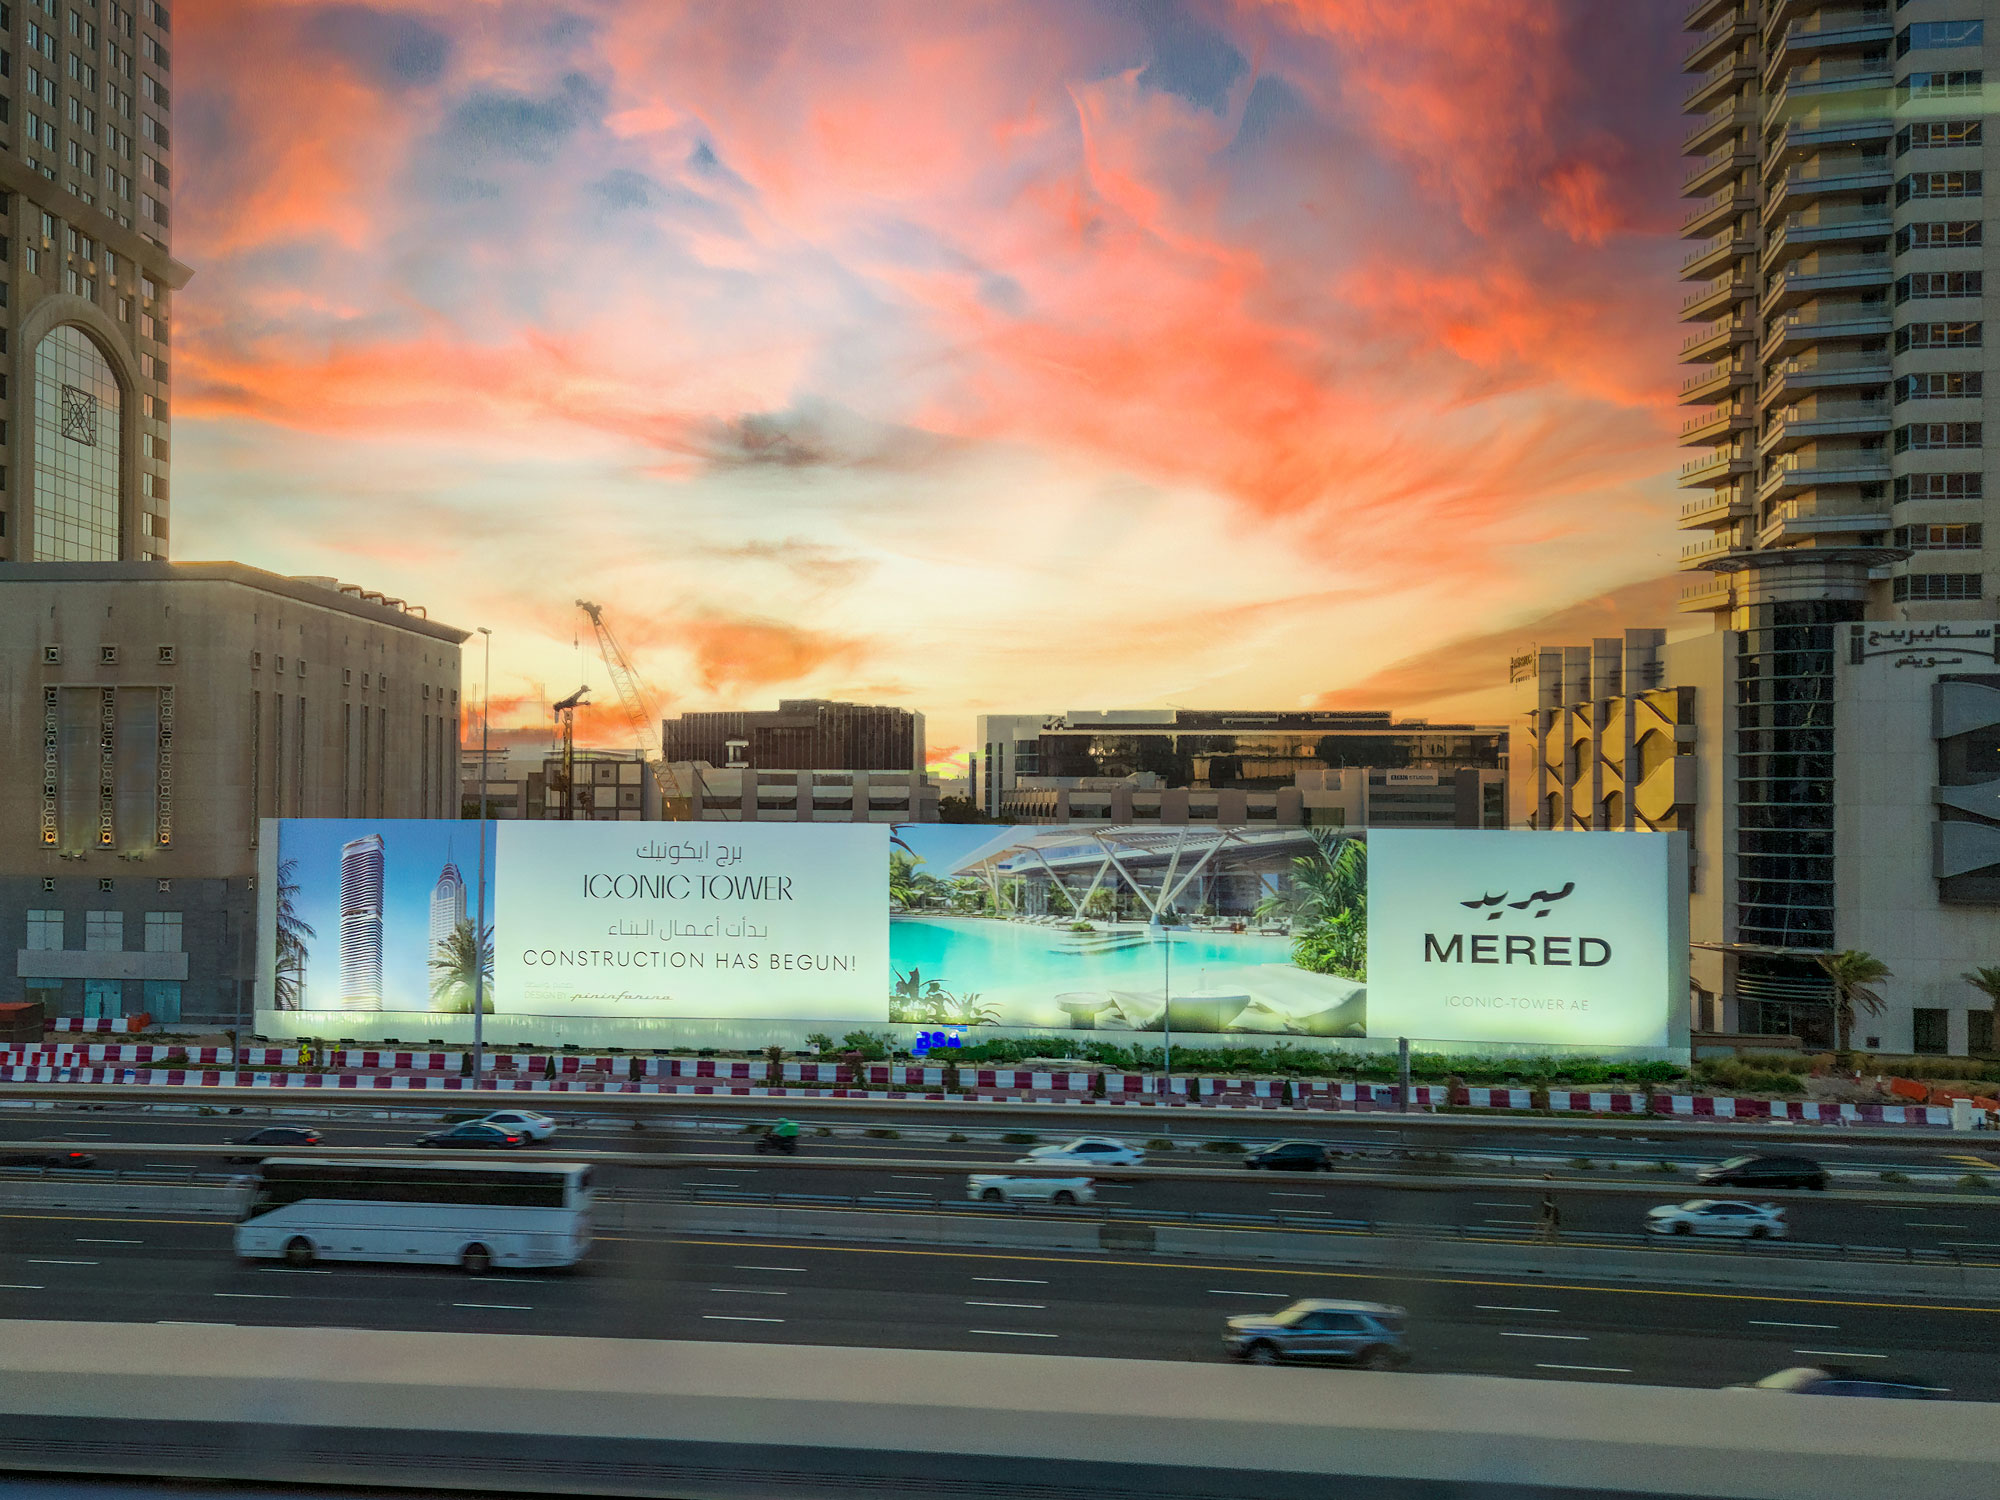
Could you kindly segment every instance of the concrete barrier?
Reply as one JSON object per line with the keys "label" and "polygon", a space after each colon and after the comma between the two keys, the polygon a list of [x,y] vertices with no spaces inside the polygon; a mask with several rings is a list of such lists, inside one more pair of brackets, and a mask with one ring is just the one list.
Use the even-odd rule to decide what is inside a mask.
{"label": "concrete barrier", "polygon": [[246,1187],[219,1183],[199,1184],[55,1176],[12,1179],[0,1182],[0,1203],[10,1208],[75,1209],[96,1212],[166,1212],[236,1219],[246,1205]]}

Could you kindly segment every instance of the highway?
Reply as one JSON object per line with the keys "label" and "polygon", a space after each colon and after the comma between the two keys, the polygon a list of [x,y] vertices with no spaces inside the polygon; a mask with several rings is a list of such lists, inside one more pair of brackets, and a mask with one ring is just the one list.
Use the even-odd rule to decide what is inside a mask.
{"label": "highway", "polygon": [[[1758,1147],[1754,1126],[1732,1136],[1676,1137],[1670,1127],[1640,1123],[1629,1140],[1508,1132],[1502,1124],[1482,1124],[1475,1143],[1456,1142],[1449,1164],[1398,1159],[1393,1127],[1355,1126],[1356,1117],[1277,1121],[1260,1116],[1172,1121],[1177,1149],[1149,1153],[1149,1164],[1225,1166],[1233,1157],[1198,1149],[1204,1139],[1268,1140],[1274,1127],[1328,1141],[1352,1153],[1357,1170],[1416,1168],[1408,1189],[1343,1183],[1338,1175],[1244,1173],[1241,1183],[1098,1183],[1101,1203],[1129,1210],[1379,1221],[1505,1232],[1537,1217],[1542,1191],[1429,1184],[1422,1169],[1546,1178],[1570,1235],[1637,1233],[1651,1201],[1592,1193],[1592,1188],[1619,1182],[1657,1187],[1659,1204],[1735,1193],[1697,1188],[1693,1167]],[[642,1130],[617,1122],[566,1124],[549,1145],[595,1151],[743,1151],[744,1166],[604,1173],[606,1187],[851,1198],[868,1207],[915,1207],[963,1202],[964,1179],[923,1170],[927,1160],[1010,1162],[1031,1147],[998,1139],[1003,1127],[985,1116],[976,1131],[913,1126],[906,1117],[884,1115],[879,1125],[843,1116],[833,1137],[806,1136],[801,1151],[894,1160],[910,1167],[896,1173],[787,1170],[782,1158],[753,1156],[739,1120],[717,1120],[710,1129],[684,1118]],[[1954,1190],[1957,1177],[1979,1172],[2000,1183],[2000,1152],[1971,1149],[1985,1137],[1914,1140],[1910,1143],[1846,1142],[1831,1131],[1823,1147],[1778,1147],[1810,1153],[1835,1172],[1835,1196],[1796,1192],[1744,1195],[1784,1201],[1792,1239],[1805,1243],[1953,1252],[1978,1261],[2000,1258],[2000,1192],[1988,1206],[1955,1201],[1926,1207],[1925,1198]],[[315,1125],[327,1145],[398,1146],[437,1126],[436,1113],[400,1109],[408,1118],[384,1119],[373,1109],[205,1117],[160,1112],[10,1111],[0,1116],[0,1143],[40,1139],[84,1150],[106,1141],[217,1142],[286,1119]],[[1058,1142],[1071,1134],[1033,1121],[1040,1142]],[[1884,1184],[1883,1170],[1938,1181]],[[1856,1202],[1844,1195],[1858,1190],[1888,1201]],[[1671,1174],[1643,1168],[1663,1160],[1680,1168]],[[1135,1144],[1164,1138],[1132,1133]],[[1131,1123],[1162,1128],[1151,1117]]]}

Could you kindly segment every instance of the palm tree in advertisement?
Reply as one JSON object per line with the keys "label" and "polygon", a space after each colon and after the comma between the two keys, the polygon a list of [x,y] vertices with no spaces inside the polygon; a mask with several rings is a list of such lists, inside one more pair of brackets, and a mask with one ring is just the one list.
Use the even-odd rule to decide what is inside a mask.
{"label": "palm tree in advertisement", "polygon": [[1287,921],[1293,933],[1293,961],[1302,969],[1360,980],[1366,979],[1367,901],[1367,852],[1364,840],[1315,833],[1316,852],[1296,857],[1285,888],[1264,898],[1254,912],[1259,921]]}
{"label": "palm tree in advertisement", "polygon": [[489,925],[475,938],[474,922],[469,918],[459,922],[449,937],[440,942],[430,962],[431,1009],[438,1013],[467,1014],[472,1013],[476,975],[483,990],[482,1013],[493,1014],[493,930]]}
{"label": "palm tree in advertisement", "polygon": [[317,936],[314,928],[303,920],[298,913],[299,886],[296,877],[296,858],[280,862],[278,869],[274,998],[276,1010],[293,1011],[303,1009],[309,941]]}
{"label": "palm tree in advertisement", "polygon": [[1833,985],[1836,1052],[1843,1055],[1849,1052],[1857,1007],[1872,1016],[1881,1015],[1886,1004],[1875,986],[1894,975],[1885,962],[1864,951],[1843,950],[1838,952],[1817,955],[1817,962]]}

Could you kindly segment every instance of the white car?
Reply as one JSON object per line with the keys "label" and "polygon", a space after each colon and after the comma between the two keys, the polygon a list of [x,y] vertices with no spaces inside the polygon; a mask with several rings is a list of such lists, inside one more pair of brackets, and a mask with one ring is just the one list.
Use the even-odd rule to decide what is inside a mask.
{"label": "white car", "polygon": [[1785,1237],[1788,1233],[1783,1208],[1769,1203],[1758,1204],[1731,1200],[1696,1199],[1677,1205],[1665,1205],[1649,1210],[1647,1227],[1651,1233],[1685,1235],[1692,1234],[1760,1239]]}
{"label": "white car", "polygon": [[484,1115],[479,1122],[522,1134],[534,1141],[546,1140],[556,1132],[557,1124],[553,1119],[532,1111],[516,1109],[504,1109]]}
{"label": "white car", "polygon": [[968,1177],[967,1198],[992,1203],[1009,1203],[1019,1201],[1045,1201],[1058,1206],[1071,1206],[1093,1202],[1096,1197],[1091,1178],[1085,1177],[1011,1176],[996,1174],[981,1174]]}
{"label": "white car", "polygon": [[1108,1166],[1138,1166],[1144,1163],[1144,1152],[1114,1138],[1096,1137],[1081,1137],[1062,1145],[1038,1147],[1019,1160],[1026,1162],[1099,1167]]}

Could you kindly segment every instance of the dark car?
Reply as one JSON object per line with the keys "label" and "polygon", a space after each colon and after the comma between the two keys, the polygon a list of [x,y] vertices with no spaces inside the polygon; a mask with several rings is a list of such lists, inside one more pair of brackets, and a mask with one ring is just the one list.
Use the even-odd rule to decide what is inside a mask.
{"label": "dark car", "polygon": [[1752,1383],[1728,1387],[1734,1389],[1773,1391],[1782,1393],[1899,1399],[1939,1399],[1950,1393],[1947,1389],[1879,1372],[1862,1372],[1839,1366],[1792,1367]]}
{"label": "dark car", "polygon": [[1318,1142],[1290,1139],[1251,1149],[1243,1159],[1244,1166],[1254,1169],[1305,1171],[1332,1170],[1334,1153]]}
{"label": "dark car", "polygon": [[0,1167],[55,1169],[60,1170],[82,1170],[95,1168],[98,1164],[95,1155],[81,1151],[61,1151],[31,1150],[0,1154]]}
{"label": "dark car", "polygon": [[1816,1162],[1800,1156],[1756,1154],[1736,1157],[1698,1170],[1696,1180],[1702,1184],[1726,1184],[1744,1188],[1766,1189],[1777,1188],[1805,1188],[1824,1191],[1828,1183],[1828,1173]]}
{"label": "dark car", "polygon": [[[322,1142],[318,1131],[299,1127],[269,1127],[245,1136],[231,1138],[229,1144],[278,1148],[296,1148],[317,1146]],[[261,1155],[233,1155],[224,1159],[228,1162],[238,1164],[257,1164],[265,1158]]]}
{"label": "dark car", "polygon": [[417,1138],[416,1144],[426,1147],[457,1149],[495,1149],[518,1148],[526,1143],[527,1137],[523,1134],[478,1122],[465,1122],[446,1130],[428,1133]]}

